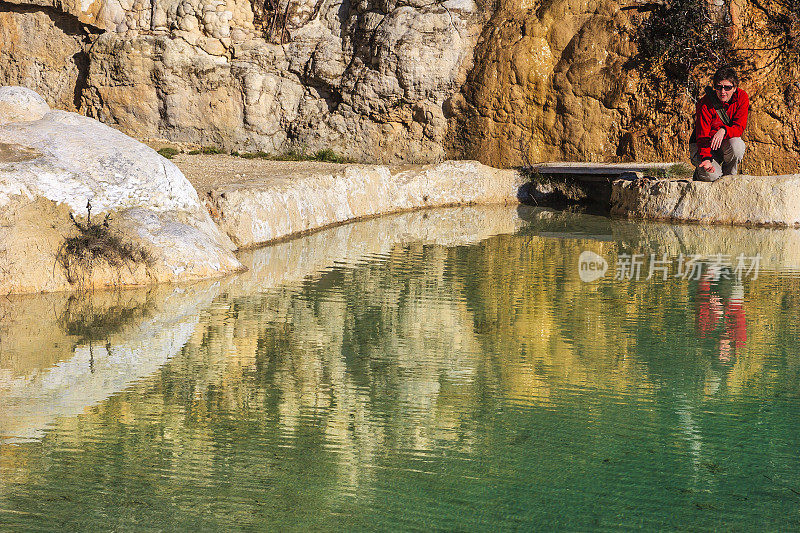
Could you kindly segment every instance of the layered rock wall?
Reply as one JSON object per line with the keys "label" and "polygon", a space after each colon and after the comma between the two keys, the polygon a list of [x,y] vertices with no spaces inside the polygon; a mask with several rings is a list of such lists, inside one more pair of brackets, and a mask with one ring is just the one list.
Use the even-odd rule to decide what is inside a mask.
{"label": "layered rock wall", "polygon": [[[460,89],[470,67],[473,47],[482,27],[484,10],[472,0],[422,1],[390,1],[294,0],[261,4],[259,0],[100,0],[90,3],[37,8],[0,4],[6,41],[14,44],[8,59],[22,57],[23,65],[0,68],[0,83],[32,86],[47,96],[51,105],[82,112],[140,138],[159,138],[243,150],[277,152],[300,148],[312,151],[328,148],[357,159],[377,161],[426,161],[443,159],[447,122],[443,110],[446,100]],[[85,32],[66,31],[49,15],[54,11]],[[31,37],[54,35],[52,49]],[[37,58],[30,66],[25,57]]]}
{"label": "layered rock wall", "polygon": [[[698,84],[706,84],[711,67],[699,57],[683,85],[670,79],[663,67],[647,69],[635,61],[647,36],[637,33],[650,16],[663,17],[664,3],[630,3],[617,0],[140,0],[15,0],[0,3],[0,84],[29,86],[43,94],[51,106],[87,114],[137,137],[212,145],[228,150],[277,152],[328,149],[367,163],[432,162],[450,158],[472,158],[499,168],[544,160],[612,161],[619,160],[688,160],[687,145]],[[750,147],[743,170],[752,173],[793,173],[800,150],[800,121],[795,116],[800,96],[792,40],[775,31],[776,23],[796,17],[783,0],[725,3],[718,18],[730,22],[731,42],[746,74],[743,86],[751,93],[753,111],[746,138]]]}
{"label": "layered rock wall", "polygon": [[503,166],[553,160],[606,161],[617,155],[617,140],[622,137],[633,113],[631,98],[636,93],[637,77],[625,68],[626,61],[636,50],[624,32],[631,22],[621,10],[618,2],[602,0],[554,0],[542,2],[504,2],[486,27],[476,51],[476,63],[461,93],[453,100],[456,105],[451,122],[454,133],[451,146],[452,152],[472,156],[481,155],[481,160],[496,166]]}
{"label": "layered rock wall", "polygon": [[[754,174],[781,174],[795,172],[800,160],[800,121],[796,112],[800,101],[795,33],[800,22],[795,8],[783,0],[721,2],[707,13],[700,24],[686,20],[679,8],[694,9],[703,2],[629,2],[609,0],[500,0],[497,11],[484,30],[475,52],[475,64],[460,94],[452,99],[458,104],[451,116],[450,154],[476,159],[493,166],[507,166],[551,160],[582,161],[688,161],[688,142],[692,132],[695,102],[721,60],[734,63],[751,98],[751,115],[744,137],[749,149],[741,170]],[[701,32],[712,26],[724,35],[712,42]],[[675,41],[691,48],[685,57],[676,58],[684,49],[676,50]]]}
{"label": "layered rock wall", "polygon": [[44,96],[51,107],[75,112],[81,105],[81,95],[89,65],[85,48],[89,42],[86,26],[82,24],[73,16],[51,7],[37,7],[12,4],[0,1],[0,85],[23,85]]}

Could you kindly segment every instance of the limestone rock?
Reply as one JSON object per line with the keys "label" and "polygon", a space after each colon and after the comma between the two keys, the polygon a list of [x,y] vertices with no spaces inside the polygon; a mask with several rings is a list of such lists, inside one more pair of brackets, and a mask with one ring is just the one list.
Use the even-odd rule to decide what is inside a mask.
{"label": "limestone rock", "polygon": [[[24,85],[40,92],[51,107],[77,111],[108,123],[133,136],[216,146],[225,150],[281,152],[303,147],[312,152],[328,148],[356,160],[374,163],[426,163],[464,157],[502,168],[551,160],[604,161],[627,160],[656,161],[688,160],[687,148],[697,90],[707,83],[709,65],[699,65],[682,86],[648,78],[649,72],[631,67],[638,45],[635,36],[655,6],[669,3],[628,4],[617,0],[452,0],[429,2],[418,0],[278,0],[266,3],[259,0],[14,0],[0,4],[0,84]],[[738,37],[748,44],[749,77],[743,85],[751,94],[752,113],[744,139],[750,146],[741,170],[752,173],[792,173],[800,162],[799,63],[780,51],[792,40],[778,34],[765,13],[784,12],[777,0],[767,0],[768,7],[752,10]]]}
{"label": "limestone rock", "polygon": [[209,190],[206,202],[219,225],[239,247],[249,247],[307,231],[360,218],[406,210],[447,205],[516,203],[518,191],[528,180],[515,170],[497,170],[473,161],[448,161],[441,164],[394,170],[384,166],[348,165],[330,170],[310,171],[222,185]]}
{"label": "limestone rock", "polygon": [[51,110],[44,99],[34,91],[23,87],[13,86],[0,87],[0,126],[13,122],[19,122],[39,120]]}
{"label": "limestone rock", "polygon": [[[217,228],[201,204],[194,189],[174,165],[144,145],[97,121],[70,112],[54,111],[35,121],[9,123],[0,127],[0,180],[0,289],[1,293],[64,290],[76,287],[99,287],[212,277],[237,270],[242,266],[232,254],[234,246]],[[81,224],[87,224],[88,204],[93,222],[100,224],[105,214],[110,214],[108,231],[123,242],[145,252],[148,261],[124,261],[116,265],[100,259],[90,268],[81,267],[79,272],[69,272],[58,259],[64,251],[65,239],[80,234],[70,214]]]}
{"label": "limestone rock", "polygon": [[88,63],[88,55],[84,51],[88,38],[80,24],[68,14],[54,10],[12,9],[5,11],[12,4],[3,4],[0,9],[0,85],[23,85],[41,94],[52,108],[75,111],[80,104],[82,85]]}
{"label": "limestone rock", "polygon": [[[692,131],[695,103],[716,67],[693,55],[691,73],[673,72],[670,80],[665,66],[657,74],[653,71],[673,54],[664,51],[662,42],[647,42],[661,38],[656,32],[646,33],[644,23],[652,18],[667,20],[659,4],[669,13],[677,11],[675,3],[649,2],[633,3],[614,0],[548,0],[538,1],[500,0],[475,49],[475,65],[460,93],[447,104],[450,133],[447,139],[449,155],[479,159],[486,164],[503,167],[547,161],[688,161],[688,142]],[[769,0],[765,10],[748,7],[748,22],[740,29],[739,39],[748,46],[740,51],[742,86],[751,96],[751,113],[744,137],[749,149],[740,170],[754,174],[780,174],[794,172],[800,162],[799,85],[796,81],[800,67],[796,60],[776,56],[774,50],[782,49],[786,39],[772,31],[771,13],[780,11],[779,2]],[[636,61],[638,52],[649,46],[663,56],[651,58],[653,70]],[[685,16],[666,23],[678,30]],[[701,38],[698,47],[706,46]]]}
{"label": "limestone rock", "polygon": [[709,223],[753,225],[778,225],[789,226],[800,225],[800,174],[771,177],[741,176],[727,176],[713,183],[687,181],[657,180],[615,181],[612,186],[611,214],[625,217]]}
{"label": "limestone rock", "polygon": [[[312,152],[327,148],[352,158],[377,162],[426,162],[445,159],[444,141],[448,125],[442,105],[458,90],[466,76],[484,16],[483,9],[470,0],[439,3],[360,2],[344,4],[339,0],[280,0],[273,11],[262,2],[246,0],[97,0],[90,2],[43,0],[15,0],[14,4],[46,6],[68,18],[49,23],[30,7],[0,11],[10,22],[7,40],[16,50],[0,67],[0,81],[41,89],[49,103],[109,122],[131,136],[219,146],[229,150],[283,152],[301,146]],[[46,57],[45,65],[31,64],[23,71],[14,66],[28,57]],[[47,34],[56,45],[52,50],[30,35]]]}
{"label": "limestone rock", "polygon": [[524,7],[513,1],[503,1],[494,18],[485,29],[483,38],[476,49],[476,63],[460,95],[453,100],[450,121],[454,135],[449,139],[450,153],[461,153],[495,166],[519,165],[542,161],[607,161],[616,155],[616,141],[627,124],[630,111],[627,102],[636,87],[630,83],[631,74],[624,66],[632,49],[626,38],[627,18],[615,1],[596,0],[579,4],[570,0],[555,0]]}

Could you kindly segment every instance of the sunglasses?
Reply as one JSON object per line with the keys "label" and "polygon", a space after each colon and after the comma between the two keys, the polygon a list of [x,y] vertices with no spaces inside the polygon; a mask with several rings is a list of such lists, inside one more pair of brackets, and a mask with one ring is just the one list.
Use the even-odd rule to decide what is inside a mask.
{"label": "sunglasses", "polygon": [[736,87],[733,85],[727,85],[717,84],[716,86],[715,84],[715,89],[719,91],[730,91],[734,89]]}

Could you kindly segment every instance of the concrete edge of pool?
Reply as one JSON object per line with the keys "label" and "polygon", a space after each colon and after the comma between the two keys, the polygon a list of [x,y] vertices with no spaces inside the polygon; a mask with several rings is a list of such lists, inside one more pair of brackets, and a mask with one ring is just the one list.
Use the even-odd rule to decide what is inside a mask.
{"label": "concrete edge of pool", "polygon": [[[529,180],[517,170],[500,170],[472,161],[446,161],[438,164],[409,167],[394,167],[371,165],[338,165],[290,174],[269,174],[198,190],[215,221],[240,249],[253,247],[300,235],[334,225],[371,217],[424,208],[465,205],[507,204],[520,202],[520,192]],[[192,182],[192,170],[185,163],[179,166]]]}

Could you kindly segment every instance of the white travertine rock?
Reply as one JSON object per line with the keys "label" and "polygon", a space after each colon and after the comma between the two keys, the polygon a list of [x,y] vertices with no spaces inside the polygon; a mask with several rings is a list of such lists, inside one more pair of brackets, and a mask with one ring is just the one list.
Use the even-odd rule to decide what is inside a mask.
{"label": "white travertine rock", "polygon": [[68,290],[74,286],[56,259],[66,239],[79,233],[68,215],[74,214],[78,220],[85,220],[89,203],[93,222],[100,222],[105,213],[110,214],[110,229],[124,240],[140,246],[150,258],[150,264],[126,264],[122,269],[101,263],[83,274],[82,287],[137,285],[159,281],[178,281],[218,276],[240,269],[241,265],[232,253],[234,245],[215,225],[200,202],[196,192],[177,167],[141,143],[92,119],[68,112],[54,111],[35,121],[10,123],[0,126],[0,269],[0,293]]}
{"label": "white travertine rock", "polygon": [[208,192],[206,202],[221,228],[240,247],[249,247],[307,231],[355,219],[406,210],[449,205],[516,203],[518,190],[528,180],[515,170],[497,170],[472,161],[448,161],[443,163],[407,169],[393,174],[386,166],[349,165],[330,171],[307,172],[301,175],[271,176],[262,180],[222,185]]}
{"label": "white travertine rock", "polygon": [[782,225],[789,226],[800,225],[800,174],[768,177],[746,176],[727,176],[712,183],[691,181],[653,180],[615,181],[612,187],[611,214],[639,218],[723,224],[752,225]]}
{"label": "white travertine rock", "polygon": [[37,120],[41,118],[50,111],[50,108],[44,99],[39,94],[32,90],[24,87],[14,86],[5,86],[0,88],[0,125],[15,122],[19,122]]}
{"label": "white travertine rock", "polygon": [[144,206],[159,211],[176,209],[200,211],[196,192],[174,164],[158,155],[149,147],[93,119],[69,112],[53,111],[34,123],[8,124],[0,130],[0,142],[24,145],[34,148],[44,156],[12,170],[14,179],[22,183],[36,196],[43,196],[58,203],[67,203],[74,213],[86,214],[86,201],[91,201],[94,213]]}

